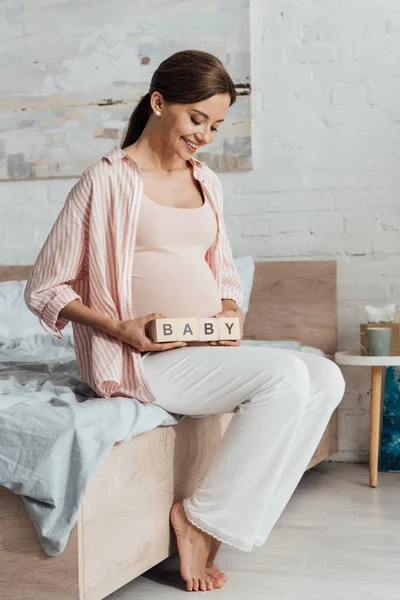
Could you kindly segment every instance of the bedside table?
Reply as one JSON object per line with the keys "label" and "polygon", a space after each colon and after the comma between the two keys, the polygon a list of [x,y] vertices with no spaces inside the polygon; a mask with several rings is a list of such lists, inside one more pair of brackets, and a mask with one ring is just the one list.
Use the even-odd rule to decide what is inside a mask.
{"label": "bedside table", "polygon": [[370,423],[370,450],[369,473],[369,485],[372,487],[377,487],[379,450],[381,423],[381,408],[384,383],[383,377],[387,366],[400,366],[400,356],[365,356],[349,351],[344,351],[335,353],[335,362],[340,365],[357,366],[371,366],[371,400]]}

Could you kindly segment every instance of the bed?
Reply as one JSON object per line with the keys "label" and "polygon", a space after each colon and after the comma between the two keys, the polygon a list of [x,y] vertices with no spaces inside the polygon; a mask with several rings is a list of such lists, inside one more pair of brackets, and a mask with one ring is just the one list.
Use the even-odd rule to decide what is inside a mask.
{"label": "bed", "polygon": [[[80,509],[78,521],[71,534],[65,550],[57,556],[49,557],[40,546],[34,527],[18,495],[0,486],[0,597],[5,600],[100,600],[176,552],[176,548],[169,521],[169,511],[173,502],[192,493],[202,481],[231,418],[230,414],[197,419],[187,418],[175,425],[159,427],[114,446],[91,481]],[[319,348],[331,359],[337,349],[337,298],[335,261],[279,261],[275,262],[257,262],[244,335],[244,340],[300,340],[303,345]],[[338,410],[333,415],[308,467],[312,467],[338,451]],[[0,281],[27,279],[31,266],[1,266]]]}

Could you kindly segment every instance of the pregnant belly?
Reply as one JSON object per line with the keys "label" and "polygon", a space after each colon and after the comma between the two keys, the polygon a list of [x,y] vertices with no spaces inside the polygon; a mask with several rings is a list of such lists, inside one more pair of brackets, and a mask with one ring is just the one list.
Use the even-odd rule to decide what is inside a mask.
{"label": "pregnant belly", "polygon": [[133,311],[136,318],[154,312],[162,313],[170,317],[211,317],[222,310],[222,306],[219,289],[214,277],[207,263],[203,257],[187,256],[183,258],[167,254],[161,259],[157,255],[157,259],[148,252],[135,253],[132,288],[133,300]]}

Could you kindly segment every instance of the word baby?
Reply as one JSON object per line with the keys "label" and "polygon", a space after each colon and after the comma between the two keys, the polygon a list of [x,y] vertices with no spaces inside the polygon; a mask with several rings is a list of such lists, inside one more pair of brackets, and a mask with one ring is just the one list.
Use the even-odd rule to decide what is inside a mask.
{"label": "word baby", "polygon": [[239,318],[235,317],[220,317],[218,318],[173,318],[155,319],[150,322],[149,327],[149,337],[155,342],[188,341],[240,340],[240,325]]}

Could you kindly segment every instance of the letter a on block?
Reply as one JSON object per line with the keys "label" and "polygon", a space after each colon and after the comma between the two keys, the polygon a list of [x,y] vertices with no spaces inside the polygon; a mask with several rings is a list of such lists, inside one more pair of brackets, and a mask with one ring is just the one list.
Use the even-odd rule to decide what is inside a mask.
{"label": "letter a on block", "polygon": [[223,317],[219,317],[218,320],[219,328],[220,340],[240,340],[240,322],[238,317],[227,318]]}
{"label": "letter a on block", "polygon": [[199,318],[199,341],[212,341],[219,340],[219,333],[218,318]]}
{"label": "letter a on block", "polygon": [[178,341],[177,333],[176,328],[176,319],[164,318],[166,319],[155,319],[149,323],[149,336],[153,341],[158,343],[163,342],[169,342]]}
{"label": "letter a on block", "polygon": [[187,341],[187,342],[199,340],[199,324],[197,318],[176,318],[176,327],[177,339],[180,341]]}

